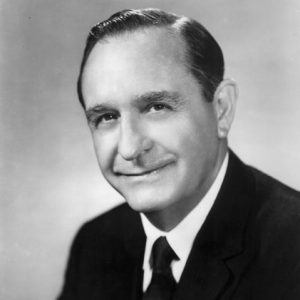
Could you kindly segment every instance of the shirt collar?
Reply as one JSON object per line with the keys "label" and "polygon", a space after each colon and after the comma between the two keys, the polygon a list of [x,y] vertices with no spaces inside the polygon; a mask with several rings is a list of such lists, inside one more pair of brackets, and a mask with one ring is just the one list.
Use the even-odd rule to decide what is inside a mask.
{"label": "shirt collar", "polygon": [[144,270],[149,268],[149,261],[153,244],[158,237],[162,236],[166,236],[168,242],[179,258],[181,262],[185,263],[191,250],[195,237],[202,226],[215,200],[223,182],[228,164],[228,153],[227,153],[216,178],[211,186],[203,198],[189,214],[174,228],[171,231],[167,232],[162,231],[155,227],[146,217],[142,212],[141,214],[141,218],[144,230],[147,237],[144,259]]}

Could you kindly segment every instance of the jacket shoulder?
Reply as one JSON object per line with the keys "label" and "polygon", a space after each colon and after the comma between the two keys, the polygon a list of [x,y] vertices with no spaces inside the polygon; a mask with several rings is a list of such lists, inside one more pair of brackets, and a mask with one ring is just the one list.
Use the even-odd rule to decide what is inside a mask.
{"label": "jacket shoulder", "polygon": [[[260,256],[265,258],[266,263],[272,261],[272,265],[284,265],[280,270],[287,269],[291,274],[293,269],[298,275],[300,272],[300,193],[275,179],[254,168],[249,167],[250,172],[254,175],[255,189],[252,198],[255,204],[253,208],[253,221],[255,237],[259,240],[260,247]],[[296,278],[300,279],[299,274]]]}
{"label": "jacket shoulder", "polygon": [[257,188],[257,192],[265,193],[264,194],[265,196],[286,197],[294,200],[299,201],[300,197],[300,192],[290,187],[274,178],[255,168],[250,166],[247,166],[250,170],[254,176],[255,182]]}
{"label": "jacket shoulder", "polygon": [[248,166],[254,180],[254,187],[253,196],[259,201],[260,211],[260,215],[263,216],[266,214],[274,217],[277,215],[282,221],[286,219],[287,222],[292,216],[295,220],[299,219],[300,222],[300,192],[295,190],[279,181],[255,168]]}
{"label": "jacket shoulder", "polygon": [[300,288],[299,284],[300,276],[300,193],[259,170],[251,166],[246,165],[236,158],[232,160],[238,175],[233,178],[237,179],[235,183],[242,186],[239,190],[239,196],[235,201],[241,201],[243,208],[248,211],[243,243],[245,246],[244,252],[251,258],[248,271],[245,275],[245,279],[243,283],[250,282],[253,290],[257,291],[257,299],[298,299],[300,294]]}
{"label": "jacket shoulder", "polygon": [[138,226],[140,218],[138,213],[134,212],[128,205],[126,202],[92,219],[84,223],[81,227],[78,232],[77,237],[87,239],[85,240],[96,239],[117,239],[121,236],[126,232],[125,228],[135,227]]}
{"label": "jacket shoulder", "polygon": [[97,299],[114,299],[110,295],[116,291],[111,286],[120,286],[122,285],[120,280],[126,278],[132,268],[132,259],[127,248],[128,243],[132,240],[132,237],[140,237],[142,232],[139,214],[130,209],[127,204],[123,204],[85,223],[79,230],[73,241],[70,252],[67,268],[65,274],[65,283],[62,291],[59,300],[91,299],[98,295]]}

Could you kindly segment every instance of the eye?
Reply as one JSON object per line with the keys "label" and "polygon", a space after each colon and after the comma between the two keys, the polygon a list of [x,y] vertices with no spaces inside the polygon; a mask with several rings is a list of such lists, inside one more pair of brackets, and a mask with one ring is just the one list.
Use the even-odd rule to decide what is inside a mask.
{"label": "eye", "polygon": [[152,104],[152,105],[148,107],[148,111],[151,113],[152,112],[162,111],[163,110],[169,109],[171,108],[167,105],[162,103],[158,103],[156,104]]}
{"label": "eye", "polygon": [[95,125],[97,126],[102,124],[105,125],[103,124],[108,124],[112,123],[118,119],[118,114],[114,113],[106,113],[102,115],[97,118],[96,123]]}

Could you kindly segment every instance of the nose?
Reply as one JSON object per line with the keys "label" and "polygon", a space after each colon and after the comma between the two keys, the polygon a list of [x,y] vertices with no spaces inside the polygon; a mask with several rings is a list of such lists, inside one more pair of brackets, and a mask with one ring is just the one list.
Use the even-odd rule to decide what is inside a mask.
{"label": "nose", "polygon": [[124,119],[120,123],[120,133],[118,145],[118,152],[122,158],[128,161],[136,159],[140,154],[147,151],[151,149],[153,144],[152,140],[148,137],[146,131],[140,123],[140,120],[136,119]]}

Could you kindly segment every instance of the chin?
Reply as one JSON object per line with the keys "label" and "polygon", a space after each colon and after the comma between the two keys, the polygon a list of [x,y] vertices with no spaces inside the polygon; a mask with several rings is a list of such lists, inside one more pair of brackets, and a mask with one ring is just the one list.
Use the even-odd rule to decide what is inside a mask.
{"label": "chin", "polygon": [[148,213],[163,210],[166,208],[170,205],[171,205],[169,197],[158,197],[156,196],[160,194],[156,190],[155,194],[145,192],[140,194],[130,195],[123,195],[126,201],[130,207],[134,210],[138,212]]}

